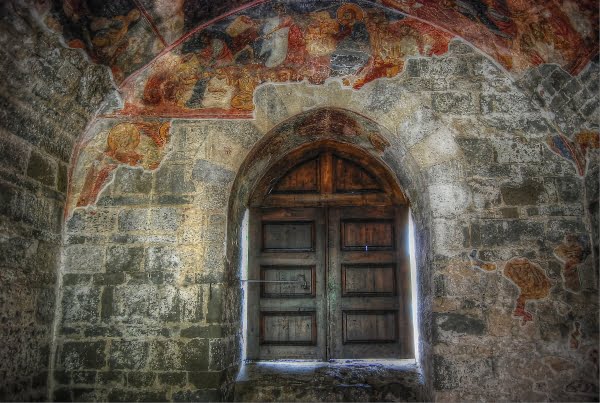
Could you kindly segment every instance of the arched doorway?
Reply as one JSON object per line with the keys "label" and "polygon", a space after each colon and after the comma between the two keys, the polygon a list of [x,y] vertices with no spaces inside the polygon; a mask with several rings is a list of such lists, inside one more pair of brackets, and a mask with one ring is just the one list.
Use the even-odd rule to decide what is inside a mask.
{"label": "arched doorway", "polygon": [[274,164],[261,179],[250,197],[248,286],[247,359],[306,359],[317,360],[359,358],[414,358],[408,237],[408,202],[389,170],[371,156],[353,145],[329,140],[307,144],[291,152]]}

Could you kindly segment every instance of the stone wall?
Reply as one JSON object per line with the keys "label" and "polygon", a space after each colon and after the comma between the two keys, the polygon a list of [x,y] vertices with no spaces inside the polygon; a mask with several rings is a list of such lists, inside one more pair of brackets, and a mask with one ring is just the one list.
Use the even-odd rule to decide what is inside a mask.
{"label": "stone wall", "polygon": [[0,153],[0,400],[37,400],[46,398],[55,302],[55,289],[60,256],[64,204],[66,199],[69,166],[73,145],[111,84],[106,69],[88,63],[85,56],[78,51],[64,49],[56,36],[46,32],[25,7],[18,2],[3,1],[0,8]]}
{"label": "stone wall", "polygon": [[[96,178],[97,194],[82,199],[77,191],[70,197],[71,214],[67,222],[56,362],[54,399],[76,400],[201,400],[230,398],[235,374],[240,363],[242,290],[238,282],[241,268],[241,221],[247,197],[258,174],[284,154],[266,153],[254,160],[264,146],[279,150],[319,138],[320,134],[301,138],[292,122],[321,108],[341,108],[363,116],[388,144],[379,156],[392,169],[411,200],[417,233],[417,266],[419,289],[420,362],[425,380],[425,398],[444,400],[572,400],[592,398],[598,394],[597,371],[597,276],[589,255],[591,237],[585,209],[597,201],[593,182],[579,174],[576,163],[558,154],[549,141],[560,134],[547,110],[488,60],[460,41],[454,41],[445,57],[409,59],[405,72],[397,78],[375,80],[357,91],[342,87],[336,80],[317,87],[305,83],[261,86],[255,94],[256,112],[253,120],[169,120],[168,143],[153,151],[153,164],[122,163],[109,169],[105,182],[90,174],[90,161],[103,161],[109,133],[120,133],[129,118],[102,120],[84,136],[91,141],[79,157],[74,184],[85,188],[85,177]],[[356,134],[324,133],[369,149],[369,139]],[[588,171],[591,179],[598,166],[592,162]]]}

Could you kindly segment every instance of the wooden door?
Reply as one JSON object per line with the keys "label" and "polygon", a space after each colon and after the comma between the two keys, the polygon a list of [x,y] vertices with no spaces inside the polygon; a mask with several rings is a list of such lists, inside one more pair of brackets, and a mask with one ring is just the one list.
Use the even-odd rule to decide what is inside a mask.
{"label": "wooden door", "polygon": [[251,242],[249,275],[253,280],[248,285],[248,344],[247,353],[249,359],[305,359],[322,360],[326,358],[326,334],[324,324],[326,320],[326,302],[324,286],[325,244],[324,236],[326,232],[322,208],[288,208],[286,209],[255,209],[251,215],[251,238],[259,242]]}
{"label": "wooden door", "polygon": [[408,206],[405,198],[386,169],[370,156],[359,153],[347,145],[325,143],[295,152],[275,164],[262,180],[251,198],[253,206],[250,217],[248,306],[248,358],[257,359],[403,358],[412,356],[412,333],[410,303],[410,279],[407,239]]}
{"label": "wooden door", "polygon": [[386,206],[382,207],[347,207],[330,209],[328,213],[328,254],[327,285],[329,325],[329,358],[413,358],[411,313],[410,304],[410,280],[407,228],[407,207]]}

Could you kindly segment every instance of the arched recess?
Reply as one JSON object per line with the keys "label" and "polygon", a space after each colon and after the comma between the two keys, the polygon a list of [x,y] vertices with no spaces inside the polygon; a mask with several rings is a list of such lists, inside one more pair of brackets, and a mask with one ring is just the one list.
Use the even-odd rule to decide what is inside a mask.
{"label": "arched recess", "polygon": [[227,235],[227,258],[226,277],[228,285],[225,311],[230,313],[230,323],[237,324],[238,336],[241,344],[244,336],[241,328],[242,312],[242,268],[246,259],[243,248],[247,240],[243,223],[249,207],[258,202],[255,195],[260,194],[257,190],[272,183],[274,179],[264,176],[280,164],[282,174],[289,161],[283,157],[297,150],[319,149],[320,145],[358,150],[374,166],[382,167],[378,172],[387,184],[392,184],[397,195],[396,201],[410,200],[417,241],[417,278],[419,298],[416,319],[423,337],[419,338],[419,360],[425,381],[429,384],[431,330],[422,328],[430,323],[425,319],[431,316],[431,273],[425,263],[430,261],[428,224],[432,218],[428,208],[428,191],[418,165],[388,131],[367,117],[345,109],[335,108],[317,108],[291,117],[272,128],[252,149],[240,167],[232,188],[229,200]]}

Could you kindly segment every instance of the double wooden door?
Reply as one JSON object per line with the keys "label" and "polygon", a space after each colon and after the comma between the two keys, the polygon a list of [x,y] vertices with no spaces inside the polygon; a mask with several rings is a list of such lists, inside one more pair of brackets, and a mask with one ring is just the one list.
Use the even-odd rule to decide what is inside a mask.
{"label": "double wooden door", "polygon": [[349,358],[412,358],[412,331],[410,305],[410,279],[407,242],[407,206],[379,206],[375,207],[332,207],[254,208],[250,216],[249,253],[248,318],[247,353],[249,359],[304,359],[319,360]]}

